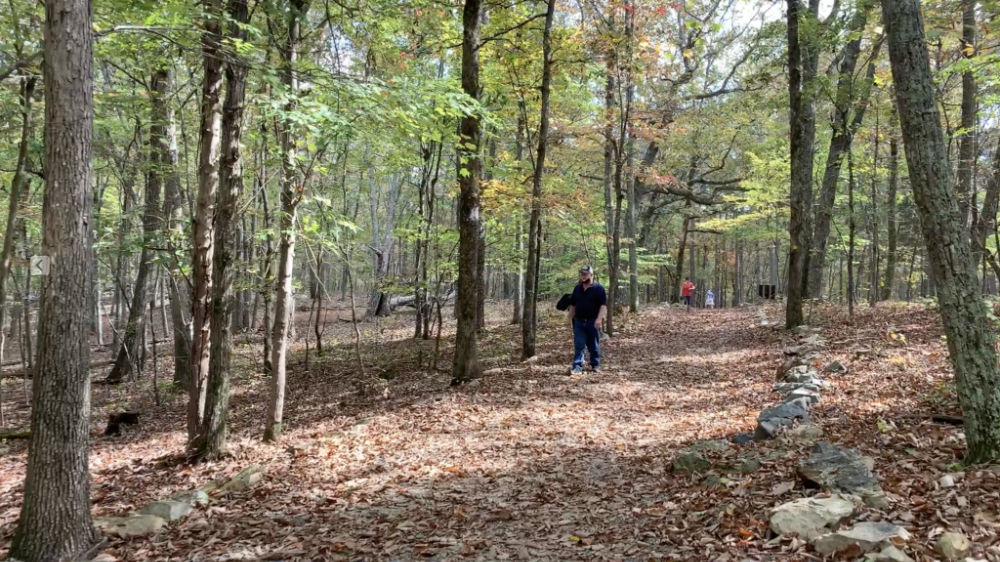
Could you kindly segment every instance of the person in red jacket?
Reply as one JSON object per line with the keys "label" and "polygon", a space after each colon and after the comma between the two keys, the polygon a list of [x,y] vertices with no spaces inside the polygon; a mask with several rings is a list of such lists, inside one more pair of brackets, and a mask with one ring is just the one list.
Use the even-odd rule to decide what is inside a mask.
{"label": "person in red jacket", "polygon": [[694,283],[688,278],[686,278],[681,288],[681,292],[682,298],[685,304],[689,307],[691,306],[693,293],[696,287]]}

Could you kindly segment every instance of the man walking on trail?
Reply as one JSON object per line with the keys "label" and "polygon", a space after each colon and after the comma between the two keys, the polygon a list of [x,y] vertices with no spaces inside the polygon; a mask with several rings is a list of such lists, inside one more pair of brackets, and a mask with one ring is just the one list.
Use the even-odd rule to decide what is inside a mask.
{"label": "man walking on trail", "polygon": [[574,357],[571,373],[575,375],[582,374],[585,348],[589,351],[591,368],[593,372],[597,372],[600,365],[600,333],[603,321],[607,313],[607,297],[604,287],[593,281],[593,270],[590,265],[582,267],[579,271],[579,282],[575,287],[572,294],[568,313],[574,337]]}
{"label": "man walking on trail", "polygon": [[696,286],[689,278],[685,278],[685,280],[681,287],[682,293],[682,298],[685,304],[690,307],[692,303],[692,296]]}

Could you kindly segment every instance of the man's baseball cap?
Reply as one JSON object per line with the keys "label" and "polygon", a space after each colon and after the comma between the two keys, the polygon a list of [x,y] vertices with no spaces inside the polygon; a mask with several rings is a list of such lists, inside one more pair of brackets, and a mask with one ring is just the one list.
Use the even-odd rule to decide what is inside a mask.
{"label": "man's baseball cap", "polygon": [[587,266],[584,266],[579,269],[579,273],[584,274],[593,274],[593,268],[589,265],[585,265]]}

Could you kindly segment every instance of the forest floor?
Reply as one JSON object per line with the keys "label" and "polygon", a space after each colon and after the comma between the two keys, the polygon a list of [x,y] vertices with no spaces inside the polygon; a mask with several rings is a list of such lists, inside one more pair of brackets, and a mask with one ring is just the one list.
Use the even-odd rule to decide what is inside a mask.
{"label": "forest floor", "polygon": [[[289,376],[285,439],[274,445],[260,443],[269,381],[250,357],[253,345],[241,345],[231,407],[231,455],[220,461],[191,465],[183,460],[185,398],[171,393],[156,407],[148,385],[95,386],[91,460],[94,515],[119,514],[258,463],[268,472],[258,487],[217,500],[154,536],[111,543],[106,553],[121,560],[252,560],[269,559],[354,560],[661,560],[805,560],[816,556],[802,540],[773,538],[766,527],[771,506],[816,492],[805,489],[795,471],[810,449],[777,441],[757,442],[711,454],[712,468],[700,474],[673,474],[671,464],[680,449],[698,439],[724,439],[753,429],[758,411],[778,401],[772,389],[784,347],[796,341],[794,334],[759,323],[761,316],[780,323],[781,309],[772,306],[710,311],[650,306],[604,345],[606,365],[600,372],[569,377],[570,335],[564,317],[546,313],[539,339],[540,356],[534,362],[519,361],[520,328],[502,323],[499,310],[481,340],[485,377],[459,388],[448,388],[449,374],[424,368],[434,345],[409,340],[411,316],[365,326],[364,377],[353,357],[350,324],[331,323],[331,349],[321,358],[297,350]],[[832,378],[813,414],[831,440],[871,456],[891,508],[880,511],[867,508],[854,519],[889,521],[906,526],[914,536],[904,549],[915,559],[934,559],[933,539],[944,530],[961,531],[974,542],[972,555],[1000,561],[1000,472],[993,467],[959,467],[963,439],[959,427],[931,421],[932,414],[957,414],[937,313],[921,305],[887,305],[861,309],[853,327],[834,306],[812,312],[811,322],[822,329],[821,361],[841,360],[849,372]],[[24,440],[0,443],[0,552],[6,551],[16,522],[26,457]],[[142,410],[140,427],[117,437],[99,436],[108,413],[126,408]],[[28,411],[18,380],[7,380],[3,388],[9,423],[26,428]],[[751,458],[761,466],[744,474],[729,468]],[[371,375],[388,379],[383,389],[372,392]],[[953,473],[947,488],[940,483],[944,474]]]}

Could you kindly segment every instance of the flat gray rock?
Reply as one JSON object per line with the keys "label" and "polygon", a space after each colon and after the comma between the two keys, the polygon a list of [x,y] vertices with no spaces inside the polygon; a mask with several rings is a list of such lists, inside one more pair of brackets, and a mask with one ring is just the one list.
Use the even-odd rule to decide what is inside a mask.
{"label": "flat gray rock", "polygon": [[220,486],[215,493],[221,495],[225,495],[232,492],[236,492],[246,490],[254,486],[262,480],[264,475],[264,468],[259,465],[252,465],[237,473],[231,479]]}
{"label": "flat gray rock", "polygon": [[873,460],[863,456],[851,449],[846,449],[824,442],[818,442],[814,448],[810,457],[803,461],[799,469],[799,473],[807,484],[836,491],[865,495],[880,491],[880,486],[872,470]]}
{"label": "flat gray rock", "polygon": [[822,498],[801,498],[781,505],[773,509],[770,518],[770,529],[776,534],[782,536],[797,536],[806,540],[812,540],[828,532],[830,528],[836,525],[853,514],[855,509],[855,505],[851,498],[838,495]]}
{"label": "flat gray rock", "polygon": [[773,438],[784,428],[791,427],[798,421],[809,421],[808,409],[800,402],[793,401],[784,403],[774,407],[764,409],[758,416],[758,424],[753,437],[759,440]]}
{"label": "flat gray rock", "polygon": [[817,552],[823,555],[831,555],[855,547],[863,553],[867,553],[891,545],[895,542],[904,542],[909,540],[911,536],[908,531],[902,527],[883,522],[861,522],[848,529],[821,536],[814,541],[813,545]]}
{"label": "flat gray rock", "polygon": [[165,500],[167,501],[158,501],[148,504],[139,510],[140,514],[152,515],[171,522],[184,518],[193,510],[193,504],[179,501]]}
{"label": "flat gray rock", "polygon": [[121,517],[98,517],[94,519],[94,525],[102,534],[124,538],[128,538],[149,535],[161,530],[167,523],[165,519],[147,514],[133,514]]}
{"label": "flat gray rock", "polygon": [[820,394],[818,391],[805,388],[798,388],[786,394],[783,399],[783,402],[792,402],[800,399],[809,404],[812,405],[819,403],[820,399]]}

